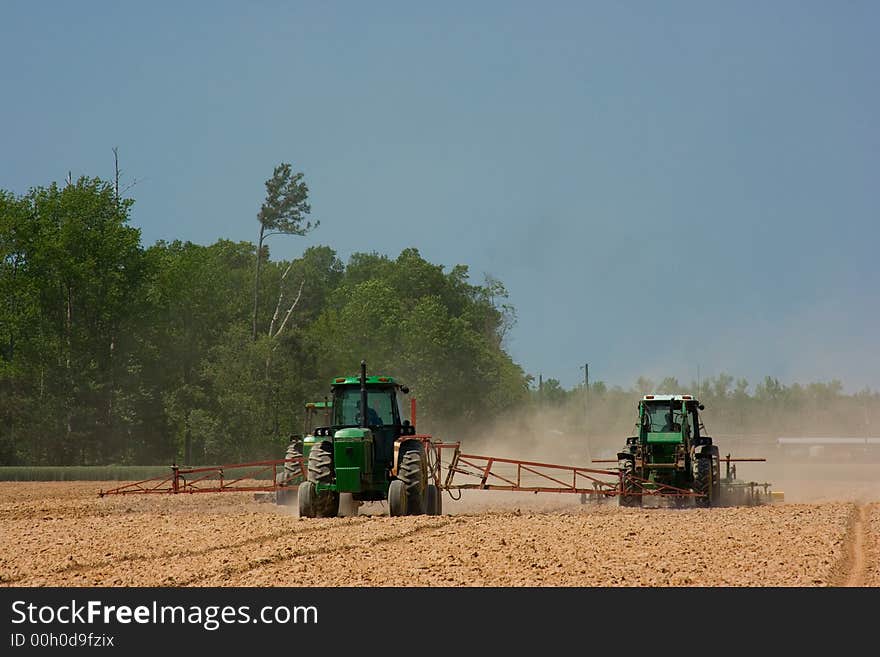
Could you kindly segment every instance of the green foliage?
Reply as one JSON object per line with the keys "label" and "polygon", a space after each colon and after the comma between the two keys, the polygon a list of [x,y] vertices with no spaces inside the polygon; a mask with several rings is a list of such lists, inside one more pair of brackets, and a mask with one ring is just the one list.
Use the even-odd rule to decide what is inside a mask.
{"label": "green foliage", "polygon": [[502,292],[499,285],[493,290],[467,283],[467,268],[460,266],[445,274],[442,267],[426,262],[415,248],[405,249],[394,261],[378,254],[354,254],[337,288],[329,298],[325,309],[307,330],[306,337],[319,354],[320,370],[328,381],[334,376],[355,372],[361,359],[366,359],[372,372],[383,372],[399,376],[417,392],[421,411],[420,429],[469,425],[487,419],[522,400],[526,392],[526,376],[501,348],[500,333],[504,327],[505,313],[494,304],[494,298]]}
{"label": "green foliage", "polygon": [[133,345],[149,264],[140,245],[140,231],[127,225],[130,201],[117,201],[111,184],[97,179],[80,178],[74,185],[34,188],[20,199],[4,192],[0,201],[0,239],[3,267],[0,273],[3,353],[0,384],[4,390],[0,407],[2,426],[0,452],[6,462],[23,461],[53,463],[94,460],[116,451],[125,438],[120,425],[120,394],[131,364],[125,358]]}
{"label": "green foliage", "polygon": [[544,405],[560,405],[566,400],[567,395],[565,390],[557,379],[553,378],[549,378],[541,384],[537,394],[537,403]]}
{"label": "green foliage", "polygon": [[312,222],[306,219],[311,210],[308,200],[308,188],[303,179],[305,175],[301,172],[293,173],[290,163],[282,163],[275,167],[272,177],[265,182],[266,196],[257,217],[262,227],[268,231],[274,231],[297,235],[303,235],[319,225],[319,221]]}

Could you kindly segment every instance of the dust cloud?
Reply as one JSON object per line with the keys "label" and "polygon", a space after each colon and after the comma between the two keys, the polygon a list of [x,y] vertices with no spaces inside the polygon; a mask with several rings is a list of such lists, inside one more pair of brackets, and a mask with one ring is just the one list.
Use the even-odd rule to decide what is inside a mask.
{"label": "dust cloud", "polygon": [[[711,435],[723,458],[764,458],[765,462],[739,462],[732,464],[737,480],[771,484],[769,489],[783,492],[785,502],[880,501],[880,444],[781,445],[781,437],[849,437],[857,439],[880,435],[871,428],[871,418],[880,418],[880,402],[877,395],[810,396],[808,386],[799,401],[764,402],[748,396],[739,399],[703,397],[706,408],[701,414],[707,435]],[[616,454],[636,429],[637,404],[641,394],[621,392],[590,400],[589,407],[580,398],[555,405],[526,405],[492,422],[474,425],[456,435],[433,434],[441,440],[461,440],[463,453],[599,469],[616,469]],[[466,492],[458,506],[461,510],[501,508],[560,509],[579,505],[578,495],[553,493]],[[513,478],[515,469],[498,466],[492,470]],[[594,463],[592,459],[612,459],[612,463]]]}

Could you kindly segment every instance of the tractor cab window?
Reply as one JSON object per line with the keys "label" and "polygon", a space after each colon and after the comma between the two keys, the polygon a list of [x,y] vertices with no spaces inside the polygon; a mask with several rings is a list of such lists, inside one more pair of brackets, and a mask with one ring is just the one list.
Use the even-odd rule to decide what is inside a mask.
{"label": "tractor cab window", "polygon": [[[399,423],[394,405],[394,399],[393,390],[388,389],[380,390],[367,390],[367,426],[395,425]],[[334,425],[361,425],[361,397],[360,388],[352,386],[337,390],[334,396],[333,411]]]}
{"label": "tractor cab window", "polygon": [[669,402],[660,402],[652,404],[646,404],[644,420],[648,432],[676,432],[681,431],[681,427],[683,415],[680,402],[678,404],[678,408],[672,407],[671,409]]}

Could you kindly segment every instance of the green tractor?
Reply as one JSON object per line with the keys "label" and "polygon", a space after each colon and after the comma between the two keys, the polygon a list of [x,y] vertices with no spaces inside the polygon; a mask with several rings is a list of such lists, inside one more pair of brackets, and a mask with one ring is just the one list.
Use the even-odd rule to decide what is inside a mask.
{"label": "green tractor", "polygon": [[704,405],[691,395],[645,395],[638,403],[639,421],[637,425],[638,435],[627,438],[625,449],[617,454],[621,477],[620,506],[642,506],[644,494],[657,494],[672,500],[675,506],[684,507],[693,499],[697,506],[714,506],[720,503],[721,484],[719,451],[706,432],[700,417]]}
{"label": "green tractor", "polygon": [[[332,410],[332,402],[326,400],[319,402],[306,402],[305,407],[303,430],[301,434],[291,433],[284,459],[303,458],[303,444],[306,437],[314,435],[314,431],[317,426],[323,426],[330,423]],[[291,505],[296,497],[296,487],[303,479],[303,470],[298,462],[286,462],[276,476],[276,484],[278,488],[275,494],[275,502],[279,505]]]}
{"label": "green tractor", "polygon": [[430,480],[425,443],[416,435],[415,426],[402,417],[400,399],[410,390],[388,376],[366,376],[366,362],[362,360],[360,376],[338,377],[331,383],[332,403],[332,422],[330,426],[320,427],[303,440],[303,455],[308,466],[307,480],[300,484],[298,490],[298,504],[300,517],[333,517],[339,515],[341,495],[348,497],[355,508],[364,502],[387,501],[390,516],[428,514],[438,516],[441,512],[441,497],[437,485]]}

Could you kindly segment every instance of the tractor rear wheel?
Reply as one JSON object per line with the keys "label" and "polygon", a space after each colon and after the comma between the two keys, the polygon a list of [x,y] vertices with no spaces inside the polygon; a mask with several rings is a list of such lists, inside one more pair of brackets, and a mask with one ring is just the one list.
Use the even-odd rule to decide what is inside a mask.
{"label": "tractor rear wheel", "polygon": [[442,515],[442,497],[439,490],[435,484],[432,483],[427,485],[426,494],[427,515]]}
{"label": "tractor rear wheel", "polygon": [[[309,453],[308,466],[308,480],[314,484],[331,484],[333,480],[332,444],[326,441],[313,445]],[[335,517],[339,511],[339,493],[331,490],[325,490],[314,494],[313,508],[316,517]]]}
{"label": "tractor rear wheel", "polygon": [[332,483],[333,474],[332,445],[328,442],[316,443],[310,450],[308,462],[308,480],[317,483],[329,484]]}
{"label": "tractor rear wheel", "polygon": [[[295,463],[287,462],[283,464],[283,473],[286,481],[294,480],[302,477],[302,472],[301,463]],[[302,442],[298,440],[293,440],[288,447],[284,457],[285,459],[298,458],[302,459],[303,455]]]}
{"label": "tractor rear wheel", "polygon": [[412,515],[426,514],[429,510],[426,506],[427,471],[424,451],[420,443],[416,443],[399,456],[399,461],[397,471],[398,480],[402,481],[406,488],[407,494],[407,514]]}
{"label": "tractor rear wheel", "polygon": [[639,494],[632,494],[638,491],[631,481],[631,477],[635,477],[635,464],[634,459],[625,459],[623,467],[622,490],[618,500],[621,507],[633,507],[642,506],[642,496]]}
{"label": "tractor rear wheel", "polygon": [[696,459],[696,472],[694,480],[694,492],[704,495],[695,499],[697,507],[717,506],[719,502],[720,488],[718,446],[711,445],[703,448],[702,452]]}
{"label": "tractor rear wheel", "polygon": [[389,515],[393,517],[406,515],[407,511],[407,493],[405,484],[399,479],[395,479],[390,482],[388,493]]}
{"label": "tractor rear wheel", "polygon": [[[278,488],[276,492],[275,503],[278,505],[290,505],[295,503],[295,496],[293,492],[293,486],[303,480],[302,473],[301,461],[297,463],[286,462],[276,475],[275,483]],[[284,459],[295,458],[302,459],[303,454],[302,449],[302,443],[297,440],[291,442],[287,449]]]}
{"label": "tractor rear wheel", "polygon": [[712,478],[712,494],[713,506],[719,506],[722,504],[721,493],[720,457],[718,446],[712,445],[704,448],[704,452],[708,452],[711,460]]}
{"label": "tractor rear wheel", "polygon": [[315,484],[310,481],[304,481],[299,485],[297,494],[298,500],[298,506],[299,516],[311,518],[315,517]]}

